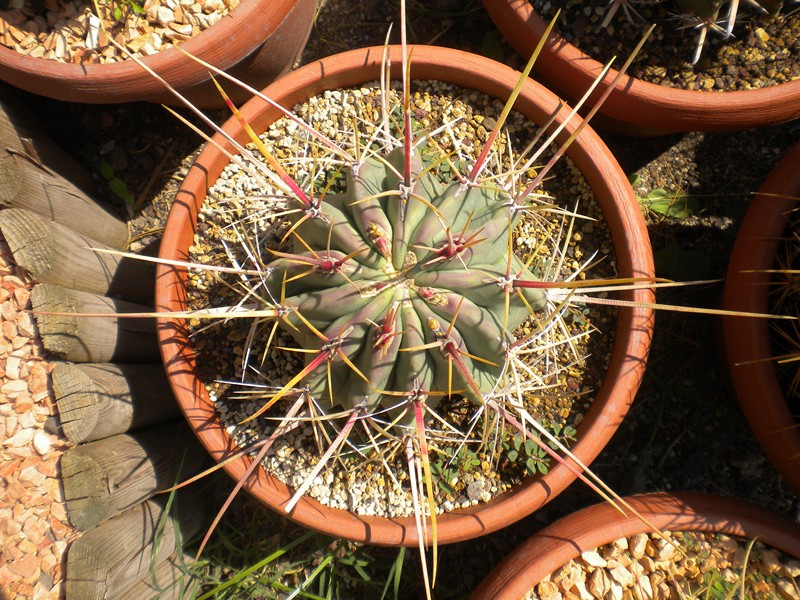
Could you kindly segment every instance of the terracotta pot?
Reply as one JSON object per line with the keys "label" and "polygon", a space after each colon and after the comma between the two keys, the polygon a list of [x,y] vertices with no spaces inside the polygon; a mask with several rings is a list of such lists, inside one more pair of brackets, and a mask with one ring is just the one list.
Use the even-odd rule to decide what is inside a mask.
{"label": "terracotta pot", "polygon": [[[653,276],[652,256],[645,224],[625,175],[599,137],[587,127],[567,152],[593,188],[612,231],[620,276]],[[583,461],[591,462],[606,444],[630,406],[642,377],[651,336],[652,316],[650,309],[621,309],[608,375],[597,397],[578,428],[578,441],[572,449]],[[215,459],[220,460],[234,451],[233,441],[226,434],[196,372],[195,355],[182,322],[164,319],[159,329],[163,359],[175,393],[189,422]],[[439,543],[455,542],[486,534],[505,526],[534,511],[563,490],[575,477],[565,468],[557,464],[545,477],[534,478],[488,503],[437,517]],[[383,47],[373,47],[332,56],[294,71],[266,89],[265,93],[284,106],[291,106],[325,90],[361,84],[379,79]],[[436,79],[478,90],[504,101],[520,76],[516,71],[485,58],[452,49],[418,46],[413,48],[412,75],[415,80]],[[309,498],[303,498],[289,515],[294,520],[330,535],[382,545],[416,545],[417,534],[413,518],[388,519],[355,515],[343,510],[331,509]],[[164,233],[161,249],[162,258],[185,260],[195,231],[197,214],[208,189],[229,161],[218,149],[210,145],[199,156],[178,193]],[[552,112],[560,123],[567,115],[566,107],[559,110],[559,99],[534,81],[528,79],[515,107],[535,122],[544,123]],[[179,310],[184,307],[186,273],[179,269],[163,267],[158,271],[156,304],[160,310]],[[251,493],[280,512],[293,494],[284,484],[259,469],[247,486]],[[277,118],[277,111],[255,98],[241,109],[256,131],[262,131]],[[223,128],[241,142],[247,139],[237,121],[229,120]],[[239,478],[248,463],[242,459],[227,466],[232,477]],[[394,76],[399,78],[400,48],[391,47],[391,60]],[[650,292],[641,290],[626,297],[648,301]],[[564,138],[575,129],[575,122],[563,132]],[[225,149],[231,145],[218,138]]]}
{"label": "terracotta pot", "polygon": [[[770,344],[769,320],[734,317],[727,317],[722,320],[724,347],[733,386],[743,410],[765,453],[791,487],[800,494],[800,427],[790,412],[777,377],[773,361],[769,360],[775,353]],[[771,275],[763,271],[775,268],[776,255],[787,224],[786,213],[797,208],[800,197],[800,144],[796,144],[783,158],[766,180],[752,202],[739,231],[730,257],[723,300],[725,309],[762,313],[768,313]]]}
{"label": "terracotta pot", "polygon": [[654,528],[647,526],[635,515],[623,515],[607,503],[592,506],[567,516],[551,524],[519,546],[491,572],[472,595],[471,600],[520,600],[545,577],[584,552],[612,542],[617,539],[655,531],[692,531],[715,532],[748,539],[758,538],[760,542],[800,559],[800,525],[783,514],[733,498],[688,492],[675,494],[657,493],[625,498]]}
{"label": "terracotta pot", "polygon": [[[648,135],[692,131],[733,131],[780,123],[800,117],[800,80],[760,89],[726,92],[703,92],[664,87],[624,75],[601,109],[605,126],[628,135]],[[602,71],[603,65],[586,55],[555,32],[544,46],[534,69],[556,89],[570,99],[578,99]],[[516,50],[526,58],[532,55],[548,24],[536,13],[529,0],[484,0],[484,5],[498,28]],[[617,72],[611,69],[605,79],[606,87],[611,83]]]}
{"label": "terracotta pot", "polygon": [[[182,49],[260,89],[288,70],[304,47],[310,31],[316,6],[315,0],[242,0],[240,5],[212,26],[180,45]],[[0,79],[30,92],[61,100],[85,103],[117,103],[143,100],[177,105],[176,99],[157,81],[136,63],[129,60],[114,63],[81,65],[34,58],[0,46]],[[209,78],[208,70],[174,47],[142,59],[147,65],[199,105],[206,108],[225,106]],[[251,96],[227,84],[226,89],[243,101]]]}

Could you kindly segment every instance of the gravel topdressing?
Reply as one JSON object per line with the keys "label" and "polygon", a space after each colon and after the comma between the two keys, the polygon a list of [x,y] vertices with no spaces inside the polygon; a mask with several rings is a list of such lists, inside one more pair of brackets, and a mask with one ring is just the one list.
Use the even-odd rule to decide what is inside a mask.
{"label": "gravel topdressing", "polygon": [[557,9],[562,10],[557,27],[558,32],[571,43],[596,60],[606,63],[616,57],[614,64],[617,69],[630,54],[651,23],[657,23],[654,31],[628,70],[628,75],[662,86],[704,91],[727,91],[753,89],[776,85],[800,78],[800,12],[786,10],[774,18],[755,15],[742,7],[731,38],[726,40],[721,35],[709,33],[700,59],[696,65],[690,64],[697,37],[696,29],[684,28],[677,22],[672,2],[633,4],[641,17],[626,18],[622,10],[615,14],[607,28],[601,27],[609,3],[603,0],[533,0],[534,9],[546,20],[552,19]]}

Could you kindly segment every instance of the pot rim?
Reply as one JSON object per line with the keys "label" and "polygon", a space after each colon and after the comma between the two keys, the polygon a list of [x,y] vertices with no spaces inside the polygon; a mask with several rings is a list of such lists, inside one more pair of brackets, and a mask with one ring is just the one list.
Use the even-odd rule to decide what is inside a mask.
{"label": "pot rim", "polygon": [[[593,187],[612,230],[620,276],[652,277],[654,271],[649,240],[643,218],[627,178],[603,142],[587,127],[567,152]],[[579,440],[572,449],[586,464],[596,457],[618,426],[629,407],[641,380],[651,337],[653,311],[643,308],[620,309],[609,375],[579,428]],[[562,465],[555,465],[545,477],[531,479],[485,504],[437,516],[438,540],[442,545],[490,533],[515,521],[543,505],[575,479],[575,475]],[[192,373],[193,350],[185,344],[185,332],[179,321],[163,319],[158,327],[164,361],[174,391],[189,422],[216,460],[231,452],[232,444],[218,424],[212,425],[216,413],[203,387]],[[287,107],[324,90],[363,84],[379,78],[383,46],[350,51],[322,59],[293,72],[265,89],[265,94]],[[485,58],[457,50],[424,46],[413,47],[412,76],[416,79],[439,79],[505,99],[520,75],[508,67]],[[417,535],[413,517],[399,518],[368,517],[324,506],[305,496],[288,515],[294,520],[326,534],[381,545],[417,545]],[[193,235],[198,209],[209,187],[229,160],[210,143],[196,160],[176,198],[162,241],[161,257],[184,260]],[[515,107],[541,123],[558,110],[560,121],[570,112],[556,96],[528,78]],[[180,306],[185,271],[160,264],[157,275],[156,310],[173,310]],[[259,469],[248,485],[248,491],[279,512],[292,496],[286,486]],[[242,107],[241,112],[256,131],[262,131],[280,114],[257,97]],[[246,139],[238,120],[231,118],[223,127],[240,139]],[[401,66],[400,47],[394,45],[390,51],[395,78]],[[243,473],[247,463],[242,459],[227,466],[234,479]],[[653,295],[647,289],[628,293],[627,297],[648,303]],[[579,117],[562,132],[564,139],[576,127]],[[231,144],[222,141],[223,148],[231,151]],[[580,435],[591,428],[592,436]]]}
{"label": "pot rim", "polygon": [[[122,99],[136,100],[164,93],[164,86],[131,59],[103,64],[76,64],[32,57],[0,45],[0,77],[34,93],[47,93],[40,90],[61,89],[62,99],[81,102],[106,102],[104,89],[118,88]],[[241,0],[239,5],[210,27],[180,44],[181,49],[223,70],[227,70],[257,50],[280,26],[299,0],[270,0],[268,10],[262,0]],[[184,55],[176,46],[142,58],[142,62],[178,89],[189,88],[208,79],[208,69]],[[36,73],[37,79],[35,85],[24,82],[19,73]]]}
{"label": "pot rim", "polygon": [[[800,494],[800,428],[789,409],[772,361],[764,359],[773,355],[770,342],[770,324],[768,319],[724,317],[722,321],[724,347],[732,384],[740,405],[764,451],[789,485]],[[769,313],[770,274],[763,271],[774,268],[776,254],[786,227],[785,214],[797,208],[800,197],[800,143],[796,143],[785,155],[767,178],[754,198],[744,218],[730,256],[722,305],[727,309],[763,313]]]}
{"label": "pot rim", "polygon": [[519,600],[544,577],[584,552],[612,542],[617,539],[650,532],[655,528],[664,531],[695,531],[716,532],[747,539],[758,538],[761,542],[800,559],[800,524],[783,514],[748,501],[698,492],[684,492],[668,493],[659,492],[632,496],[625,498],[651,525],[646,524],[633,514],[622,514],[608,503],[596,504],[566,516],[547,526],[520,545],[491,572],[472,595],[471,600]]}
{"label": "pot rim", "polygon": [[[666,87],[623,75],[603,107],[602,113],[611,118],[610,127],[631,134],[658,134],[691,131],[732,131],[784,122],[800,117],[800,79],[758,89],[723,92],[708,92]],[[554,31],[544,46],[535,70],[572,98],[580,97],[594,79],[600,75],[604,65],[585,54]],[[517,51],[524,56],[529,56],[549,25],[536,12],[529,0],[483,0],[484,5],[499,29]],[[594,97],[610,85],[618,71],[610,69]]]}

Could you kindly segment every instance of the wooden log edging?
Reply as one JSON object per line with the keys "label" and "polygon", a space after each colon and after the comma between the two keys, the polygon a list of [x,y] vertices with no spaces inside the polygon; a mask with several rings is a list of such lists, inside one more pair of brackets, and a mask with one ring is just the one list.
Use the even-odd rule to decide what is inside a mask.
{"label": "wooden log edging", "polygon": [[[117,318],[115,314],[135,312],[153,312],[151,307],[48,284],[37,284],[31,292],[31,303],[43,343],[46,349],[64,359],[75,362],[120,362],[143,363],[160,362],[160,353],[155,333],[155,318]],[[109,317],[85,317],[76,315],[105,313]],[[45,313],[75,313],[76,316],[59,316]]]}
{"label": "wooden log edging", "polygon": [[129,237],[126,223],[106,207],[91,198],[71,181],[75,181],[88,190],[91,186],[91,176],[63,151],[59,149],[42,134],[20,107],[4,97],[0,102],[0,207],[15,207],[29,210],[118,250],[125,248]]}
{"label": "wooden log edging", "polygon": [[29,210],[11,208],[0,211],[0,230],[10,247],[16,263],[27,271],[39,283],[51,284],[144,304],[152,304],[155,274],[152,263],[102,252],[113,248],[54,222],[49,221]]}
{"label": "wooden log edging", "polygon": [[156,500],[148,500],[95,527],[73,542],[67,553],[66,580],[66,600],[115,600],[124,592],[138,582],[149,578],[151,568],[156,568],[168,559],[180,547],[202,530],[206,514],[205,506],[189,489],[182,493],[177,494],[178,504],[177,512],[171,511],[175,518],[169,518],[164,509],[166,495]]}
{"label": "wooden log edging", "polygon": [[121,434],[77,446],[68,450],[62,455],[60,463],[67,514],[73,526],[85,532],[100,523],[152,497],[158,492],[169,488],[197,473],[209,458],[184,420],[175,420],[156,426],[138,430],[129,434]]}
{"label": "wooden log edging", "polygon": [[197,580],[193,578],[190,570],[192,565],[195,561],[193,556],[185,553],[175,553],[138,581],[118,595],[114,600],[141,600],[145,599],[174,600],[193,599],[197,597],[199,584]]}
{"label": "wooden log edging", "polygon": [[161,364],[102,364],[57,362],[51,371],[52,386],[62,433],[73,443],[93,441],[176,418],[180,415],[180,409],[175,401]]}
{"label": "wooden log edging", "polygon": [[[193,578],[185,566],[194,560],[181,549],[206,523],[204,495],[182,490],[176,495],[183,498],[177,521],[167,520],[160,530],[167,495],[152,495],[184,478],[177,474],[183,459],[183,474],[193,473],[209,459],[183,420],[164,375],[155,335],[155,320],[113,317],[120,312],[152,312],[153,268],[147,263],[94,252],[88,248],[126,249],[129,236],[127,224],[113,210],[91,198],[94,183],[90,174],[40,132],[24,109],[4,92],[0,102],[0,236],[13,252],[13,263],[25,269],[38,284],[30,297],[40,337],[47,351],[80,364],[58,363],[53,370],[53,388],[63,433],[72,442],[90,442],[63,453],[61,478],[68,500],[66,507],[71,520],[89,530],[72,543],[66,556],[65,589],[68,600],[100,598],[140,600],[192,597]],[[103,313],[111,316],[99,318],[46,315],[40,313]]]}
{"label": "wooden log edging", "polygon": [[45,133],[35,117],[22,102],[9,93],[10,87],[0,83],[0,144],[0,148],[26,149],[29,155],[37,157],[41,163],[89,194],[95,192],[95,182],[90,172],[86,169],[70,154],[54,143]]}

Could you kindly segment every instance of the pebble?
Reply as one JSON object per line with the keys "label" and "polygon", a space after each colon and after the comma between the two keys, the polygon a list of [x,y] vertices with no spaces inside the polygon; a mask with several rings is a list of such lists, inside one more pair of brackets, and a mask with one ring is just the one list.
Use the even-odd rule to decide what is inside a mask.
{"label": "pebble", "polygon": [[27,554],[18,560],[13,562],[9,568],[11,572],[20,577],[25,581],[29,583],[32,583],[38,579],[40,572],[39,559],[35,556],[31,554]]}
{"label": "pebble", "polygon": [[0,316],[4,322],[0,342],[0,414],[0,473],[5,485],[3,504],[14,509],[0,509],[0,529],[2,533],[4,562],[0,564],[0,584],[8,599],[58,598],[61,584],[61,562],[73,530],[68,523],[57,477],[62,444],[43,430],[43,423],[49,415],[48,366],[42,360],[43,351],[30,315],[22,311],[28,306],[30,282],[19,276],[7,245],[0,239]]}
{"label": "pebble", "polygon": [[32,441],[34,448],[40,455],[44,456],[50,451],[51,447],[51,442],[50,435],[45,432],[41,430],[37,430],[33,437]]}

